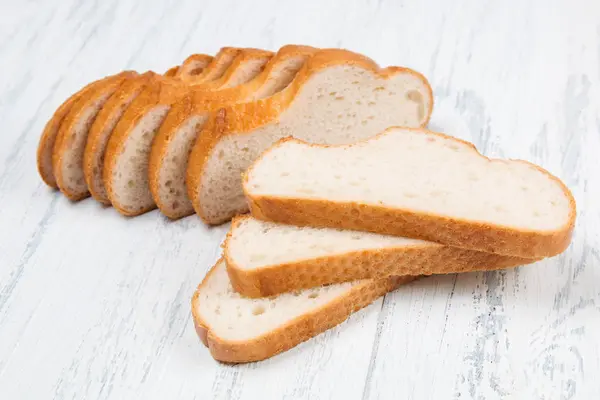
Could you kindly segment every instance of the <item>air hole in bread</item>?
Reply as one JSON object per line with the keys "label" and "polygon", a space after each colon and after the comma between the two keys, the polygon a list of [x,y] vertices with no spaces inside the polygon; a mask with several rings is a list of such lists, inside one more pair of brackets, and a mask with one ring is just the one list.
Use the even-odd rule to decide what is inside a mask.
{"label": "air hole in bread", "polygon": [[218,159],[223,159],[225,154],[224,155],[224,150],[220,150],[218,154]]}
{"label": "air hole in bread", "polygon": [[68,164],[67,165],[67,169],[70,169],[74,166],[72,165],[74,164],[70,163]]}
{"label": "air hole in bread", "polygon": [[354,240],[359,240],[363,237],[359,234],[355,234],[351,236],[351,239]]}
{"label": "air hole in bread", "polygon": [[337,118],[339,119],[343,118],[343,114],[341,113],[339,114],[338,114]]}
{"label": "air hole in bread", "polygon": [[314,299],[318,297],[319,295],[319,293],[317,292],[311,292],[308,296],[308,298]]}
{"label": "air hole in bread", "polygon": [[172,180],[167,180],[165,183],[165,187],[169,188],[170,187],[172,186]]}
{"label": "air hole in bread", "polygon": [[354,85],[357,85],[361,82],[357,81],[352,81],[351,83]]}
{"label": "air hole in bread", "polygon": [[179,208],[180,204],[178,201],[174,201],[172,204],[172,208],[175,210]]}
{"label": "air hole in bread", "polygon": [[286,171],[284,172],[283,172],[279,175],[282,177],[286,177],[290,175],[290,173]]}
{"label": "air hole in bread", "polygon": [[292,293],[293,295],[293,296],[297,297],[300,296],[301,292],[300,290],[297,290]]}
{"label": "air hole in bread", "polygon": [[259,315],[264,314],[265,310],[265,306],[261,305],[256,305],[258,306],[254,306],[254,307],[252,310],[252,314],[255,315]]}
{"label": "air hole in bread", "polygon": [[243,152],[248,152],[249,150],[249,148],[248,147],[244,147],[240,150]]}
{"label": "air hole in bread", "polygon": [[134,181],[133,180],[129,180],[127,184],[129,188],[133,188],[135,185]]}
{"label": "air hole in bread", "polygon": [[175,163],[177,162],[177,157],[175,156],[174,155],[171,159],[172,162]]}
{"label": "air hole in bread", "polygon": [[324,97],[324,95],[323,94],[319,94],[318,96],[317,94],[317,99],[320,99]]}
{"label": "air hole in bread", "polygon": [[361,123],[363,126],[367,125],[368,121],[366,120],[362,120]]}
{"label": "air hole in bread", "polygon": [[340,96],[342,95],[338,96],[334,96],[336,97],[333,99],[340,101],[338,100],[343,100],[344,98],[344,96]]}
{"label": "air hole in bread", "polygon": [[379,87],[376,87],[372,90],[375,92],[382,91],[386,89],[382,86],[377,86]]}
{"label": "air hole in bread", "polygon": [[376,105],[376,102],[372,101],[369,101],[368,104],[368,106],[372,106]]}
{"label": "air hole in bread", "polygon": [[329,95],[332,97],[336,96],[337,92],[333,91],[334,92],[330,92]]}
{"label": "air hole in bread", "polygon": [[362,101],[358,100],[355,102],[357,105],[362,105]]}
{"label": "air hole in bread", "polygon": [[461,148],[457,145],[453,143],[451,143],[447,145],[447,147],[455,151],[459,151],[460,149]]}

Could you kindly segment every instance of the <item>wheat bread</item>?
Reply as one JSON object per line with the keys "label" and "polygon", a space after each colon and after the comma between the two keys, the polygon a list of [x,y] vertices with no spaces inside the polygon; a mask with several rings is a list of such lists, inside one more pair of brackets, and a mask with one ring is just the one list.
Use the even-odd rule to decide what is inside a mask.
{"label": "wheat bread", "polygon": [[67,115],[80,98],[87,96],[90,92],[119,78],[119,74],[108,76],[90,83],[72,95],[60,105],[46,124],[40,138],[37,150],[37,165],[38,171],[43,181],[49,186],[53,188],[58,188],[53,170],[52,161],[52,155],[57,136],[61,125]]}
{"label": "wheat bread", "polygon": [[177,101],[171,108],[155,138],[150,155],[149,174],[150,191],[155,202],[162,213],[173,220],[192,214],[194,210],[188,197],[185,185],[185,178],[190,151],[197,136],[202,130],[214,111],[219,107],[232,103],[249,101],[270,96],[285,88],[291,81],[307,59],[317,50],[307,46],[288,45],[281,48],[267,64],[262,72],[246,83],[223,90],[207,92],[193,92]]}
{"label": "wheat bread", "polygon": [[446,246],[432,242],[415,239],[364,232],[326,228],[301,227],[259,220],[249,216],[235,217],[224,245],[224,257],[231,282],[236,292],[248,297],[262,297],[319,286],[363,279],[379,279],[390,276],[413,276],[495,270],[509,268],[531,263],[535,260],[500,255]]}
{"label": "wheat bread", "polygon": [[[191,85],[176,79],[155,76],[148,85],[130,105],[115,128],[108,142],[103,170],[103,182],[112,205],[124,215],[131,216],[138,215],[155,208],[148,184],[148,162],[151,146],[155,135],[171,106],[177,99],[191,90],[217,90],[238,85],[252,78],[252,73],[258,73],[272,55],[271,52],[255,49],[242,49],[222,76],[212,81]],[[220,57],[216,57],[199,77],[201,77],[211,70],[211,65]]]}
{"label": "wheat bread", "polygon": [[262,152],[279,139],[291,135],[311,142],[332,144],[347,143],[370,137],[393,125],[424,126],[430,118],[433,102],[431,89],[427,81],[421,74],[406,68],[392,67],[381,69],[372,60],[352,52],[336,49],[327,49],[318,52],[308,60],[288,87],[271,97],[253,102],[230,105],[218,111],[212,130],[200,134],[191,153],[186,179],[189,197],[195,210],[206,223],[213,224],[225,222],[238,213],[247,212],[247,205],[242,192],[241,174]]}
{"label": "wheat bread", "polygon": [[114,80],[108,81],[85,94],[78,99],[62,122],[57,134],[52,154],[53,173],[58,187],[65,196],[74,201],[87,197],[88,192],[83,173],[83,156],[89,130],[101,108],[123,82],[137,75],[134,71],[127,71],[118,75]]}
{"label": "wheat bread", "polygon": [[396,277],[374,280],[364,280],[314,288],[293,293],[288,293],[268,298],[250,299],[241,296],[233,290],[228,277],[224,261],[220,259],[215,266],[209,271],[192,298],[192,312],[195,328],[201,340],[209,349],[213,358],[222,362],[237,363],[257,361],[265,359],[287,350],[341,323],[354,312],[366,306],[379,297],[403,284],[412,281],[414,277]]}
{"label": "wheat bread", "polygon": [[287,224],[319,226],[357,230],[421,239],[462,248],[525,258],[536,258],[553,256],[565,250],[570,243],[577,209],[572,194],[560,180],[538,166],[522,161],[489,159],[481,155],[472,144],[443,134],[420,129],[390,128],[373,138],[351,145],[329,146],[312,145],[293,139],[283,140],[268,151],[247,171],[243,186],[252,210],[257,217]]}

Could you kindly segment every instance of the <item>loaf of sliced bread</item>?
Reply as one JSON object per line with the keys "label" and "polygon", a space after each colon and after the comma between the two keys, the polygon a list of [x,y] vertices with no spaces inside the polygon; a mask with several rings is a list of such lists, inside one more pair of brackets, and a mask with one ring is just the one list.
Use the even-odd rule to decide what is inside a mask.
{"label": "loaf of sliced bread", "polygon": [[[245,49],[240,51],[228,69],[213,81],[191,85],[180,80],[156,76],[131,104],[115,128],[108,142],[103,172],[103,180],[111,204],[122,214],[130,216],[139,215],[156,207],[150,191],[148,181],[148,171],[149,155],[154,137],[171,106],[176,100],[191,90],[205,91],[216,90],[234,86],[245,82],[257,74],[270,58],[273,53],[255,49]],[[221,58],[216,56],[213,61],[198,77],[203,79],[210,75],[211,68],[220,68],[222,64],[216,63]],[[219,74],[212,74],[210,78],[214,78]]]}
{"label": "loaf of sliced bread", "polygon": [[89,93],[94,91],[98,88],[110,83],[116,79],[119,79],[120,75],[116,74],[100,79],[89,84],[71,96],[64,102],[61,105],[46,124],[42,133],[37,150],[37,165],[38,171],[43,181],[49,186],[53,188],[58,188],[53,170],[52,161],[52,156],[57,136],[60,128],[64,120],[78,100],[89,95]]}
{"label": "loaf of sliced bread", "polygon": [[192,312],[195,328],[201,340],[209,349],[214,359],[225,362],[238,363],[262,360],[287,350],[341,323],[354,312],[366,306],[382,295],[415,278],[411,277],[396,277],[374,280],[364,280],[314,288],[293,293],[288,293],[269,298],[251,299],[243,297],[234,291],[229,280],[224,261],[220,260],[208,273],[194,294],[192,301]]}
{"label": "loaf of sliced bread", "polygon": [[530,263],[534,260],[450,247],[427,241],[364,232],[326,228],[301,227],[258,220],[249,216],[242,216],[234,219],[224,246],[224,257],[232,285],[237,292],[246,297],[262,297],[324,285],[373,278],[379,279],[390,276],[414,276],[504,269]]}
{"label": "loaf of sliced bread", "polygon": [[258,101],[227,106],[218,112],[212,130],[200,134],[191,153],[187,174],[187,190],[195,210],[208,224],[217,224],[227,221],[236,214],[247,211],[247,205],[242,192],[241,175],[260,154],[279,139],[291,135],[310,142],[332,144],[349,143],[373,136],[389,126],[398,125],[416,127],[425,125],[429,118],[433,103],[431,88],[423,76],[412,70],[396,67],[381,69],[371,59],[345,50],[330,49],[320,51],[308,60],[289,86],[275,95]]}
{"label": "loaf of sliced bread", "polygon": [[192,214],[194,210],[188,197],[185,180],[189,154],[198,133],[202,131],[211,115],[217,108],[228,104],[253,100],[270,96],[280,91],[288,85],[305,62],[316,51],[313,47],[289,45],[283,47],[274,55],[260,74],[246,83],[226,89],[215,91],[193,92],[177,101],[171,108],[159,130],[153,143],[150,159],[149,170],[150,189],[153,198],[161,212],[171,219],[177,219]]}
{"label": "loaf of sliced bread", "polygon": [[442,134],[420,129],[390,128],[376,137],[352,145],[330,146],[311,145],[294,139],[283,140],[268,151],[247,171],[244,187],[255,217],[288,224],[318,226],[357,230],[422,239],[462,248],[526,258],[538,258],[556,255],[566,249],[570,242],[576,214],[574,199],[567,187],[558,179],[539,167],[524,161],[492,160],[482,156],[472,144]]}
{"label": "loaf of sliced bread", "polygon": [[125,72],[120,74],[114,79],[106,82],[78,99],[62,122],[55,141],[52,157],[53,171],[57,185],[63,194],[71,200],[75,201],[87,197],[89,193],[83,172],[83,164],[84,152],[90,128],[100,110],[112,94],[127,80],[136,76],[136,72]]}
{"label": "loaf of sliced bread", "polygon": [[[204,54],[193,54],[186,59],[178,70],[175,76],[183,80],[195,80],[191,77],[195,77],[201,74],[210,64],[213,60],[212,56]],[[230,58],[232,62],[234,58]],[[228,51],[232,49],[227,49]],[[223,52],[223,49],[220,51]]]}

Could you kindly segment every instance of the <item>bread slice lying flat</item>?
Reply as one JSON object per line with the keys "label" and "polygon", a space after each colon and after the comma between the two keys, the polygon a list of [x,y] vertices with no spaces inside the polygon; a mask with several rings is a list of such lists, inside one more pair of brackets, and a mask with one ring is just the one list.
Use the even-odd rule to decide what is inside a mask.
{"label": "bread slice lying flat", "polygon": [[[254,49],[241,50],[226,72],[220,78],[200,84],[191,85],[178,79],[156,76],[151,82],[131,104],[115,128],[108,142],[103,172],[103,179],[111,204],[122,214],[130,216],[139,215],[156,207],[148,186],[148,171],[149,155],[155,135],[171,106],[175,101],[190,90],[218,90],[243,83],[253,77],[248,75],[249,71],[260,71],[256,64],[264,66],[273,53]],[[198,77],[205,77],[210,73],[210,65]],[[220,58],[216,56],[211,65],[222,65],[214,62]]]}
{"label": "bread slice lying flat", "polygon": [[62,122],[55,141],[52,157],[53,170],[57,185],[63,194],[71,200],[75,201],[87,197],[89,193],[83,172],[83,164],[84,152],[90,128],[100,110],[113,93],[127,80],[136,76],[136,72],[125,72],[118,75],[115,79],[106,82],[78,99]]}
{"label": "bread slice lying flat", "polygon": [[254,299],[244,298],[233,290],[227,274],[224,261],[220,260],[208,273],[194,294],[192,301],[192,312],[195,328],[201,340],[209,349],[214,359],[225,362],[238,363],[262,360],[287,350],[341,323],[354,312],[366,306],[382,295],[415,278],[411,277],[391,278],[375,280],[364,280],[322,287],[266,298]]}
{"label": "bread slice lying flat", "polygon": [[304,63],[317,49],[311,47],[288,45],[280,49],[267,64],[262,72],[245,84],[218,91],[204,92],[193,92],[177,101],[171,108],[159,130],[153,143],[150,159],[149,170],[150,189],[153,198],[161,212],[173,220],[192,214],[194,210],[188,197],[185,182],[189,154],[197,136],[216,109],[227,104],[253,100],[270,96],[286,87],[292,80]]}
{"label": "bread slice lying flat", "polygon": [[376,137],[353,145],[335,146],[311,145],[292,139],[282,141],[263,154],[247,173],[244,188],[255,216],[287,224],[321,226],[357,230],[422,239],[457,247],[525,258],[536,258],[556,255],[566,249],[570,242],[575,220],[575,202],[568,188],[558,179],[539,167],[523,161],[492,160],[482,156],[472,144],[442,134],[419,129],[390,128]]}
{"label": "bread slice lying flat", "polygon": [[324,285],[373,278],[382,278],[390,276],[413,276],[503,269],[530,263],[534,260],[450,247],[427,241],[364,232],[326,228],[299,227],[258,220],[249,216],[235,218],[225,243],[224,254],[230,279],[235,290],[243,296],[260,297]]}
{"label": "bread slice lying flat", "polygon": [[313,143],[339,144],[352,142],[373,136],[389,126],[398,125],[418,127],[426,124],[431,112],[433,101],[430,86],[423,76],[412,70],[396,67],[380,69],[371,59],[345,50],[331,49],[320,51],[310,58],[287,88],[273,96],[259,101],[228,106],[218,112],[213,129],[200,135],[191,153],[187,176],[187,187],[194,209],[207,223],[214,224],[225,222],[236,214],[247,211],[247,205],[242,192],[241,175],[261,153],[279,139],[291,135]]}
{"label": "bread slice lying flat", "polygon": [[53,170],[52,161],[52,156],[57,135],[64,120],[78,100],[86,96],[91,92],[104,85],[116,79],[119,79],[119,75],[111,75],[93,82],[87,85],[64,101],[46,124],[40,139],[37,151],[37,165],[38,171],[43,181],[49,186],[53,188],[58,188]]}

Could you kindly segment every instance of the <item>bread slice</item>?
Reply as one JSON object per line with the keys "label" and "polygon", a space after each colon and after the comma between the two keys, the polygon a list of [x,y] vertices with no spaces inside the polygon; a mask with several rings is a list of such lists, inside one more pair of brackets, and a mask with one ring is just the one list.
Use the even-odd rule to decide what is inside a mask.
{"label": "bread slice", "polygon": [[247,211],[247,205],[242,192],[241,174],[265,150],[279,139],[291,135],[310,142],[333,144],[348,143],[373,136],[391,125],[424,126],[429,119],[433,102],[431,89],[426,79],[415,71],[399,67],[379,68],[371,59],[345,50],[330,49],[320,51],[310,58],[288,87],[275,95],[259,101],[228,106],[218,112],[213,129],[200,135],[191,153],[187,175],[188,193],[196,212],[209,224],[217,224],[227,221],[236,214]]}
{"label": "bread slice", "polygon": [[[177,77],[184,80],[200,75],[210,64],[213,60],[212,56],[204,54],[193,54],[186,59],[181,66],[175,75]],[[229,58],[232,63],[234,56],[233,58]],[[223,54],[223,49],[221,51]],[[237,49],[234,50],[237,52]]]}
{"label": "bread slice", "polygon": [[[139,215],[156,207],[148,185],[148,164],[149,154],[154,137],[171,106],[175,101],[190,90],[206,91],[223,89],[243,83],[252,78],[266,63],[273,53],[255,49],[246,49],[241,51],[229,68],[220,78],[201,84],[191,85],[178,79],[155,76],[150,83],[131,104],[115,128],[108,142],[103,172],[103,181],[112,205],[122,214],[130,216]],[[210,71],[211,65],[198,76],[202,80]],[[220,57],[215,57],[212,64]]]}
{"label": "bread slice", "polygon": [[220,361],[232,363],[239,363],[263,360],[289,349],[341,323],[354,312],[366,306],[382,295],[415,278],[411,277],[395,277],[376,280],[364,280],[316,288],[267,298],[255,299],[244,298],[234,291],[230,283],[223,260],[219,260],[215,266],[211,269],[197,289],[192,300],[192,312],[195,328],[201,340],[209,349],[213,358]]}
{"label": "bread slice", "polygon": [[232,103],[249,101],[270,96],[280,91],[288,85],[305,62],[317,49],[305,46],[288,45],[281,48],[268,63],[263,71],[247,83],[227,89],[209,92],[196,92],[184,97],[172,106],[154,141],[150,157],[149,171],[150,189],[153,198],[161,212],[171,219],[177,219],[192,214],[194,210],[188,197],[185,182],[189,153],[198,134],[204,128],[212,113],[219,107]]}
{"label": "bread slice", "polygon": [[300,227],[258,220],[249,216],[242,216],[234,219],[224,247],[224,254],[230,279],[236,292],[248,297],[261,297],[320,286],[363,279],[384,278],[390,276],[412,276],[497,270],[531,263],[535,260],[462,249],[421,240],[356,231],[327,228]]}
{"label": "bread slice", "polygon": [[118,75],[115,79],[105,82],[78,99],[69,112],[62,123],[58,132],[54,146],[52,157],[53,171],[57,185],[63,194],[71,200],[76,201],[88,196],[88,191],[83,172],[83,156],[89,130],[100,110],[109,98],[123,82],[138,75],[134,72],[125,72]]}
{"label": "bread slice", "polygon": [[457,247],[525,258],[538,258],[556,255],[566,249],[570,242],[576,214],[575,202],[568,188],[558,179],[539,167],[524,161],[491,160],[481,155],[472,144],[442,134],[420,129],[390,128],[376,137],[353,145],[335,146],[310,145],[293,139],[284,140],[262,155],[247,173],[244,188],[255,216],[287,224],[319,226],[357,230],[422,239]]}
{"label": "bread slice", "polygon": [[[83,172],[89,191],[94,199],[105,205],[111,205],[103,183],[102,174],[107,143],[116,125],[129,105],[151,81],[154,73],[148,72],[137,77],[127,80],[109,99],[98,114],[90,130],[88,137],[84,154]],[[181,67],[174,67],[165,73],[165,76],[175,76],[179,79],[190,79],[201,72],[213,58],[203,54],[196,54],[186,59]]]}
{"label": "bread slice", "polygon": [[66,100],[61,105],[46,124],[42,133],[37,150],[37,165],[38,171],[43,181],[49,186],[53,188],[58,188],[54,174],[52,164],[52,155],[58,132],[62,123],[67,115],[80,98],[87,96],[91,92],[104,85],[116,79],[120,79],[118,75],[111,75],[93,82],[89,84],[71,96]]}

